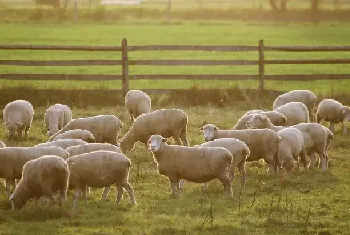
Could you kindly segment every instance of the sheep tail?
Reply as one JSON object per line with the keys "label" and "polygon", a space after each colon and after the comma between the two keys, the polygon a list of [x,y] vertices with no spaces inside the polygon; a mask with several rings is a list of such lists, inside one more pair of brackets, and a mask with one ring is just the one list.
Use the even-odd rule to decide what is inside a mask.
{"label": "sheep tail", "polygon": [[330,140],[334,138],[334,134],[326,127],[324,127],[328,133],[327,139],[329,139]]}

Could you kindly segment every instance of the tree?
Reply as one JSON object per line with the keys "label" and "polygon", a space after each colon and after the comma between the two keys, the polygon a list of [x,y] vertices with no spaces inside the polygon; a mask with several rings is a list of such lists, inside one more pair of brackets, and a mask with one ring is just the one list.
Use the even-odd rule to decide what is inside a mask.
{"label": "tree", "polygon": [[[269,2],[273,10],[278,11],[286,11],[287,9],[287,4],[289,0],[275,0],[269,0]],[[278,1],[279,1],[279,5],[278,2]]]}
{"label": "tree", "polygon": [[319,0],[311,0],[311,11],[318,11],[319,7]]}

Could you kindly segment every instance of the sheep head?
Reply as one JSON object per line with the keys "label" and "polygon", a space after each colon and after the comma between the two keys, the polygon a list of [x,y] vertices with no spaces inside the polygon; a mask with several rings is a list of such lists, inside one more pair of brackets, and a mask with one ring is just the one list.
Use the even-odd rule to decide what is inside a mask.
{"label": "sheep head", "polygon": [[162,137],[161,135],[152,135],[147,142],[147,144],[152,152],[160,152],[162,149],[163,144],[167,142],[167,139]]}
{"label": "sheep head", "polygon": [[199,128],[203,133],[204,137],[204,139],[206,142],[211,141],[215,139],[215,131],[219,129],[213,124],[207,124]]}
{"label": "sheep head", "polygon": [[270,121],[268,117],[266,115],[262,114],[255,114],[246,124],[247,128],[254,129],[259,129],[266,128],[268,125]]}

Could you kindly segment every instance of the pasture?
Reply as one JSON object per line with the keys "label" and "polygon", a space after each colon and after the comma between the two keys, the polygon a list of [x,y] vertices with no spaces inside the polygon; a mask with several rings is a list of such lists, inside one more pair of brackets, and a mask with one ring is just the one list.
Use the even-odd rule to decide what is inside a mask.
{"label": "pasture", "polygon": [[[21,211],[10,212],[10,205],[5,199],[4,186],[0,183],[0,234],[189,234],[344,234],[349,231],[350,193],[349,150],[350,138],[341,134],[340,126],[336,126],[336,135],[329,153],[332,167],[326,172],[316,169],[287,176],[278,174],[268,175],[263,162],[247,163],[247,188],[239,188],[239,173],[233,183],[233,198],[224,197],[221,184],[217,181],[211,181],[208,193],[202,193],[201,184],[187,183],[179,199],[170,198],[170,185],[166,178],[157,174],[151,153],[139,143],[128,156],[132,162],[130,182],[134,189],[137,202],[136,207],[130,207],[126,193],[120,206],[114,204],[115,188],[110,192],[109,201],[100,201],[101,189],[93,189],[87,205],[81,200],[77,209],[71,210],[73,193],[69,191],[69,200],[62,209],[46,207],[36,208],[31,202]],[[93,45],[119,45],[122,38],[127,37],[130,45],[160,44],[225,44],[256,45],[259,39],[264,39],[266,45],[347,45],[350,34],[349,23],[305,24],[295,24],[231,22],[191,22],[168,25],[164,24],[129,23],[107,24],[33,23],[0,23],[0,31],[5,33],[0,38],[0,44]],[[102,114],[113,114],[119,117],[125,125],[123,136],[131,124],[118,92],[115,105],[105,105],[103,101],[104,90],[120,89],[120,81],[99,82],[21,81],[0,80],[1,89],[13,88],[19,98],[26,89],[31,90],[32,98],[27,98],[36,102],[34,120],[28,139],[8,142],[6,130],[1,125],[0,138],[9,146],[32,146],[37,143],[46,141],[46,132],[43,121],[45,109],[50,105],[55,94],[53,89],[77,91],[88,90],[100,90],[99,105],[72,105],[73,117],[81,117]],[[232,128],[240,116],[250,109],[271,109],[273,97],[252,101],[249,96],[243,101],[233,99],[222,105],[207,104],[195,106],[185,102],[167,99],[165,95],[152,95],[154,100],[152,110],[168,107],[182,108],[189,115],[188,134],[190,146],[204,142],[198,127],[206,123],[214,123],[220,128]],[[257,81],[145,81],[130,82],[130,89],[169,88],[220,88],[257,89]],[[310,89],[321,97],[340,96],[349,94],[349,81],[284,82],[266,81],[266,89],[282,91],[297,89]],[[240,74],[256,73],[258,66],[227,67],[152,67],[138,66],[130,68],[130,73],[147,74],[235,73]],[[107,53],[32,51],[0,51],[0,58],[5,59],[95,59],[121,58],[119,53]],[[258,58],[256,53],[166,52],[136,52],[128,56],[139,59],[156,58],[172,59],[181,58],[245,59]],[[30,67],[0,66],[2,73],[80,73],[109,74],[120,73],[120,67]],[[298,73],[349,73],[349,67],[342,65],[282,65],[266,67],[266,74]],[[268,59],[323,58],[349,58],[350,53],[266,53]],[[45,98],[34,93],[40,89],[52,90],[52,94]],[[66,96],[62,96],[62,103],[70,102]]]}

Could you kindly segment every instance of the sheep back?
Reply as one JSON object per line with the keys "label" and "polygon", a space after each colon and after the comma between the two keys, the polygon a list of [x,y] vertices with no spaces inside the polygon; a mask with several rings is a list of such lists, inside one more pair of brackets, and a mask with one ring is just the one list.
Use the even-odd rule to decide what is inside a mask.
{"label": "sheep back", "polygon": [[100,150],[104,150],[109,151],[121,153],[120,149],[116,146],[108,143],[89,143],[87,144],[75,146],[72,146],[66,149],[66,150],[70,155],[71,156],[87,153]]}

